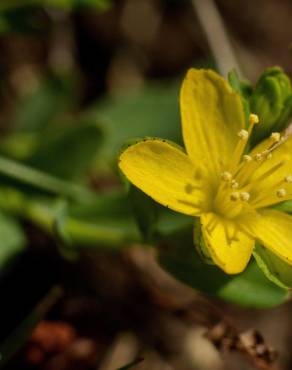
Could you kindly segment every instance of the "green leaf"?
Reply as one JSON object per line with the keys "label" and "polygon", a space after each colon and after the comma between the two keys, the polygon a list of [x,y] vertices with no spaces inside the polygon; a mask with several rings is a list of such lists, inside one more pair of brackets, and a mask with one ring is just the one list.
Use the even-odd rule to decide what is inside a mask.
{"label": "green leaf", "polygon": [[36,90],[24,96],[16,105],[16,113],[13,121],[12,126],[23,132],[38,132],[44,128],[54,119],[59,115],[65,112],[69,106],[73,103],[72,89],[72,81],[66,77],[52,74],[52,75],[43,80],[37,88]]}
{"label": "green leaf", "polygon": [[86,7],[93,7],[100,10],[104,10],[108,9],[111,4],[111,0],[37,0],[38,3],[42,5],[48,6],[53,6],[65,8],[70,9]]}
{"label": "green leaf", "polygon": [[67,9],[77,8],[84,7],[93,7],[97,9],[103,10],[107,9],[110,5],[112,1],[110,0],[1,0],[0,7],[0,11],[11,9],[15,9],[19,7],[44,6],[50,6],[59,7]]}
{"label": "green leaf", "polygon": [[154,244],[161,239],[171,233],[178,232],[193,224],[193,218],[173,211],[167,208],[162,206],[133,185],[126,179],[126,187],[128,190],[128,195],[130,202],[130,211],[135,218],[137,224],[143,238],[142,238],[145,243]]}
{"label": "green leaf", "polygon": [[261,269],[268,279],[279,286],[284,289],[292,289],[292,266],[286,263],[274,254],[264,247],[259,244],[257,244],[254,250],[253,254],[260,269]]}
{"label": "green leaf", "polygon": [[1,138],[0,143],[0,153],[4,155],[13,159],[23,161],[30,157],[34,151],[37,146],[38,142],[40,139],[40,134],[33,132],[32,133],[26,132],[14,132]]}
{"label": "green leaf", "polygon": [[248,307],[263,308],[269,308],[280,304],[286,301],[289,297],[288,292],[270,282],[262,272],[254,261],[252,261],[243,273],[233,277],[221,287],[218,296],[233,303]]}
{"label": "green leaf", "polygon": [[1,212],[0,215],[0,233],[1,237],[0,246],[0,273],[4,271],[6,267],[10,265],[14,258],[18,256],[20,253],[24,251],[26,244],[26,238],[24,233],[21,227],[15,219]]}
{"label": "green leaf", "polygon": [[145,242],[150,242],[154,240],[155,234],[157,230],[158,212],[158,207],[157,203],[153,201],[153,200],[140,190],[132,185],[130,185],[129,190],[129,199],[131,203],[133,211],[135,217],[140,230]]}
{"label": "green leaf", "polygon": [[192,228],[187,227],[186,229],[170,234],[161,241],[162,246],[159,251],[159,261],[162,267],[170,273],[176,278],[195,289],[207,294],[245,307],[264,308],[272,307],[282,303],[288,298],[287,292],[281,289],[267,279],[258,267],[256,263],[252,261],[243,273],[236,275],[228,275],[215,266],[209,265],[203,262],[195,250],[195,246],[191,243],[192,239]]}
{"label": "green leaf", "polygon": [[101,129],[95,124],[83,122],[78,124],[62,126],[54,126],[42,133],[39,138],[39,144],[31,157],[27,162],[31,166],[61,178],[67,179],[76,179],[86,171],[89,167],[90,163],[94,160],[101,145],[102,137]]}
{"label": "green leaf", "polygon": [[37,9],[33,9],[30,7],[23,7],[20,3],[18,7],[14,4],[13,0],[5,4],[5,0],[1,0],[0,5],[0,35],[20,33],[25,34],[44,34],[48,28],[48,24],[43,17],[40,17],[40,13],[35,11]]}
{"label": "green leaf", "polygon": [[16,354],[25,344],[27,340],[33,329],[37,324],[45,315],[51,308],[61,296],[61,291],[58,287],[54,287],[33,310],[14,330],[0,345],[0,368],[4,367],[14,354]]}
{"label": "green leaf", "polygon": [[89,220],[93,222],[97,220],[102,218],[107,219],[112,219],[114,215],[116,219],[120,219],[130,217],[134,218],[132,215],[132,210],[128,200],[127,196],[124,192],[118,191],[113,191],[102,194],[96,194],[95,198],[89,203],[83,204],[78,203],[74,203],[70,204],[70,215],[75,218]]}
{"label": "green leaf", "polygon": [[178,233],[182,230],[188,230],[192,228],[193,222],[193,217],[182,214],[171,210],[165,207],[158,205],[159,209],[158,213],[157,228],[157,232],[161,239],[166,238],[170,235],[175,235],[173,234]]}
{"label": "green leaf", "polygon": [[144,90],[134,94],[134,93],[111,99],[107,99],[99,103],[88,112],[89,118],[99,122],[104,122],[104,130],[107,135],[101,156],[103,165],[110,165],[116,162],[116,157],[123,144],[134,137],[143,137],[147,136],[160,137],[178,142],[181,142],[181,136],[178,99],[179,91],[179,84],[177,82],[169,84],[146,86]]}

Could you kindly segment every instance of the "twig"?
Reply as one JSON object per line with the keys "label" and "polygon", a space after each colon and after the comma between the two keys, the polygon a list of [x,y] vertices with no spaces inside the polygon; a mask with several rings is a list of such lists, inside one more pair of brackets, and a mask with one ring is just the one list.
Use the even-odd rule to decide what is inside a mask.
{"label": "twig", "polygon": [[239,66],[226,30],[221,16],[213,0],[192,0],[193,6],[197,14],[202,27],[205,33],[211,50],[213,54],[220,72],[225,78],[229,71],[235,68],[240,75],[241,75]]}

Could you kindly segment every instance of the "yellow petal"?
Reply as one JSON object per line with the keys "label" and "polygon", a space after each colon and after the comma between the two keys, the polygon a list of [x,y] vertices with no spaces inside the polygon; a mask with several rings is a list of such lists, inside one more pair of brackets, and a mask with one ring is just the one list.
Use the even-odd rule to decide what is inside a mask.
{"label": "yellow petal", "polygon": [[231,160],[238,138],[237,133],[246,126],[242,104],[239,95],[233,91],[226,81],[216,73],[210,70],[202,70],[190,69],[187,74],[182,86],[180,98],[183,136],[187,152],[195,162],[200,161],[207,169],[211,178],[219,174],[227,165]]}
{"label": "yellow petal", "polygon": [[179,212],[189,215],[199,215],[207,205],[207,197],[208,192],[205,186],[203,190],[203,184],[200,171],[196,169],[193,163],[183,151],[167,142],[159,139],[148,139],[130,146],[120,155],[119,162],[119,167],[129,180],[137,187],[161,204]]}
{"label": "yellow petal", "polygon": [[[291,136],[272,152],[272,158],[264,161],[257,168],[251,175],[248,182],[254,183],[250,204],[257,208],[261,208],[269,206],[285,200],[292,199],[292,184],[285,182],[285,177],[292,175],[292,136]],[[269,138],[258,145],[251,153],[253,155],[262,151],[267,148],[269,142]],[[283,198],[279,198],[277,195],[277,190],[283,188],[286,190],[287,196]]]}
{"label": "yellow petal", "polygon": [[258,212],[258,216],[252,220],[247,218],[245,223],[247,228],[246,230],[253,234],[264,246],[270,250],[275,254],[286,262],[292,265],[292,216],[282,212],[275,210],[265,209]]}
{"label": "yellow petal", "polygon": [[250,259],[255,242],[254,239],[244,232],[239,229],[236,221],[229,220],[212,213],[208,213],[201,216],[202,230],[206,247],[215,263],[228,274],[233,274],[242,272],[248,263]]}

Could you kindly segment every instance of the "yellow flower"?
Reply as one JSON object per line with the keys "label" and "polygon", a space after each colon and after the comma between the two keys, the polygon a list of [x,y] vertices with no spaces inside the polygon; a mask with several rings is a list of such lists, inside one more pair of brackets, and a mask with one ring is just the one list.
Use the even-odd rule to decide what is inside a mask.
{"label": "yellow flower", "polygon": [[263,245],[287,263],[292,264],[292,216],[267,207],[292,198],[292,138],[276,133],[255,147],[250,153],[246,153],[247,144],[253,128],[258,122],[258,116],[251,114],[248,130],[245,129],[245,119],[240,97],[230,87],[226,81],[213,71],[191,69],[184,80],[181,91],[180,100],[183,137],[186,151],[167,141],[159,139],[146,139],[130,146],[119,157],[119,167],[131,182],[159,203],[175,211],[200,218],[204,242],[208,252],[215,263],[228,274],[239,273],[245,268],[251,256],[256,240],[260,241]]}

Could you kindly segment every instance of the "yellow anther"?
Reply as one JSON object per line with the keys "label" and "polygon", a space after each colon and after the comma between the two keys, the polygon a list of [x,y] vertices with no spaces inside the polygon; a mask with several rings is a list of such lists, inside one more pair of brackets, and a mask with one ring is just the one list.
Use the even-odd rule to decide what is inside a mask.
{"label": "yellow anther", "polygon": [[230,172],[226,171],[221,174],[221,179],[224,181],[228,182],[232,180],[232,174]]}
{"label": "yellow anther", "polygon": [[267,154],[266,159],[269,160],[272,158],[272,153],[268,153],[270,154]]}
{"label": "yellow anther", "polygon": [[250,194],[247,192],[242,192],[238,195],[240,195],[240,199],[243,201],[248,202],[250,198]]}
{"label": "yellow anther", "polygon": [[232,194],[231,192],[230,198],[232,201],[236,201],[239,200],[240,196],[241,195],[237,192],[233,192]]}
{"label": "yellow anther", "polygon": [[253,125],[259,123],[259,119],[258,115],[252,113],[252,114],[249,115],[249,121],[250,125]]}
{"label": "yellow anther", "polygon": [[259,153],[255,154],[255,160],[258,162],[262,161],[263,157],[263,154],[262,153]]}
{"label": "yellow anther", "polygon": [[292,175],[289,175],[285,177],[285,182],[290,183],[292,183]]}
{"label": "yellow anther", "polygon": [[281,189],[278,189],[276,193],[279,198],[281,198],[285,197],[287,193],[285,189],[283,188],[279,188]]}
{"label": "yellow anther", "polygon": [[273,132],[270,136],[271,139],[275,142],[279,142],[281,138],[281,136],[279,132]]}
{"label": "yellow anther", "polygon": [[252,161],[252,157],[249,155],[243,155],[243,159],[245,162],[249,162]]}
{"label": "yellow anther", "polygon": [[237,189],[239,186],[238,182],[236,180],[232,180],[231,183],[231,188],[233,189]]}
{"label": "yellow anther", "polygon": [[242,140],[247,140],[249,135],[248,131],[243,129],[239,131],[238,134],[239,138]]}

